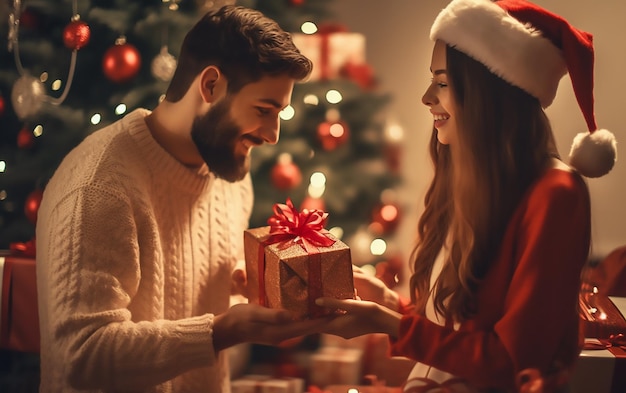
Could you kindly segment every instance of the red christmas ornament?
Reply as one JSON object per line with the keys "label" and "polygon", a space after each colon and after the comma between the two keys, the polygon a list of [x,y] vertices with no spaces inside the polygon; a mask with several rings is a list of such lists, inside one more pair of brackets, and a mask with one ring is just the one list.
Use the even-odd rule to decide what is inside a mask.
{"label": "red christmas ornament", "polygon": [[388,166],[392,173],[396,174],[400,173],[402,156],[401,157],[402,149],[400,144],[395,143],[386,146],[384,150],[384,155]]}
{"label": "red christmas ornament", "polygon": [[77,50],[85,46],[89,42],[90,36],[90,29],[88,25],[84,21],[78,20],[74,20],[68,24],[65,28],[63,32],[63,40],[66,47],[73,50]]}
{"label": "red christmas ornament", "polygon": [[329,151],[331,151],[344,144],[349,140],[349,129],[346,123],[340,120],[336,121],[324,121],[318,126],[317,135],[323,149]]}
{"label": "red christmas ornament", "polygon": [[286,153],[279,155],[278,161],[271,171],[271,180],[273,185],[278,189],[283,191],[292,189],[300,185],[302,178],[301,172],[298,166],[293,163],[290,155]]}
{"label": "red christmas ornament", "polygon": [[25,201],[24,208],[24,212],[27,218],[32,224],[36,224],[37,220],[38,211],[40,206],[43,194],[43,190],[39,189],[36,189],[30,193],[27,197]]}
{"label": "red christmas ornament", "polygon": [[123,83],[128,81],[135,77],[141,66],[141,59],[140,54],[136,47],[125,42],[125,40],[118,40],[115,45],[107,50],[104,55],[102,65],[105,76],[110,80],[116,83]]}
{"label": "red christmas ornament", "polygon": [[320,198],[316,198],[309,196],[307,196],[303,201],[300,206],[300,210],[308,209],[309,210],[316,210],[325,211],[326,209],[325,205],[324,200]]}
{"label": "red christmas ornament", "polygon": [[374,72],[371,66],[367,64],[358,64],[347,62],[339,71],[339,75],[350,80],[351,80],[358,85],[364,90],[371,90],[376,87],[377,81],[374,75]]}
{"label": "red christmas ornament", "polygon": [[24,27],[28,29],[35,30],[39,27],[40,23],[40,17],[37,12],[30,8],[27,8],[21,12],[19,22],[19,27]]}
{"label": "red christmas ornament", "polygon": [[375,207],[372,214],[372,222],[369,227],[372,232],[378,234],[388,234],[394,231],[398,226],[400,219],[400,212],[398,207],[395,204],[387,203]]}
{"label": "red christmas ornament", "polygon": [[289,3],[292,5],[299,6],[304,4],[305,0],[289,0]]}
{"label": "red christmas ornament", "polygon": [[35,143],[35,138],[33,134],[29,129],[24,126],[25,127],[21,128],[17,135],[17,146],[21,149],[29,149],[33,147]]}
{"label": "red christmas ornament", "polygon": [[1,117],[4,113],[5,109],[6,106],[4,97],[0,95],[0,115]]}
{"label": "red christmas ornament", "polygon": [[403,266],[402,265],[402,259],[397,256],[391,258],[386,261],[379,262],[375,267],[376,273],[376,277],[383,281],[388,288],[394,288],[402,279]]}

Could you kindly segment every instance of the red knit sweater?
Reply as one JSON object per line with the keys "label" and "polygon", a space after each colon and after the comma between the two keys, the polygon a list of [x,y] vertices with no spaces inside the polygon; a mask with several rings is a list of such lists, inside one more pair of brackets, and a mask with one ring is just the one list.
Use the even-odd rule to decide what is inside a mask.
{"label": "red knit sweater", "polygon": [[587,186],[578,174],[551,168],[529,190],[515,211],[506,229],[500,251],[481,284],[478,294],[478,311],[473,318],[462,323],[456,332],[451,326],[441,326],[420,315],[406,314],[402,318],[397,340],[392,343],[392,354],[411,358],[462,378],[477,388],[514,388],[516,374],[527,368],[536,368],[545,372],[557,363],[569,367],[576,361],[581,347],[579,332],[578,299],[581,271],[588,257],[590,242],[590,204]]}

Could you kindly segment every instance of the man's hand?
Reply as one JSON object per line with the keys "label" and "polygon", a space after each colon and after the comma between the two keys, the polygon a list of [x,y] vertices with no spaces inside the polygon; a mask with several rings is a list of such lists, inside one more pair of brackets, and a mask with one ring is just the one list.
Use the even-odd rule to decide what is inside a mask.
{"label": "man's hand", "polygon": [[237,304],[224,313],[215,317],[213,328],[213,344],[216,351],[241,343],[247,342],[268,345],[276,345],[288,339],[318,332],[327,324],[332,317],[319,318],[301,321],[293,320],[291,313],[285,310],[273,309],[254,304]]}

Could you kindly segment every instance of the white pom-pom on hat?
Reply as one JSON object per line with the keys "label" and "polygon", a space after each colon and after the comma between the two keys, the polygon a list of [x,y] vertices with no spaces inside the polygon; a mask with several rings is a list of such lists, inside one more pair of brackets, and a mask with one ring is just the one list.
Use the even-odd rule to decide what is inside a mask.
{"label": "white pom-pom on hat", "polygon": [[594,51],[592,34],[576,29],[563,18],[534,4],[524,0],[453,0],[438,15],[431,28],[430,37],[434,40],[440,39],[483,64],[495,74],[512,84],[519,87],[538,99],[545,109],[554,100],[559,82],[563,75],[569,73],[575,95],[589,131],[575,137],[570,153],[570,165],[585,177],[600,177],[612,169],[617,158],[616,140],[613,134],[605,129],[599,130],[595,122],[593,89],[594,81]]}
{"label": "white pom-pom on hat", "polygon": [[570,152],[570,165],[577,169],[584,176],[593,178],[600,177],[608,173],[613,167],[617,159],[617,144],[615,136],[609,131],[605,129],[599,129],[592,133],[586,132],[581,132],[575,136]]}

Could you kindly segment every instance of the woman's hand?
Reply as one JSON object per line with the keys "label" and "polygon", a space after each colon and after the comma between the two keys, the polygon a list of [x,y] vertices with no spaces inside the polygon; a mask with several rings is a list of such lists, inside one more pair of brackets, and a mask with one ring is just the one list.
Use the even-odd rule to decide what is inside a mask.
{"label": "woman's hand", "polygon": [[323,307],[340,310],[334,318],[328,321],[322,328],[322,332],[339,336],[347,339],[371,333],[384,333],[396,338],[399,328],[400,320],[402,315],[395,311],[381,305],[375,302],[370,301],[347,299],[320,298],[316,300],[316,304]]}
{"label": "woman's hand", "polygon": [[277,345],[288,339],[320,332],[332,317],[328,317],[297,321],[293,319],[292,315],[289,311],[278,309],[273,309],[254,304],[241,303],[233,306],[224,313],[216,316],[213,325],[213,344],[216,351],[244,342],[268,345]]}
{"label": "woman's hand", "polygon": [[353,265],[353,278],[357,296],[362,300],[372,301],[392,310],[397,311],[399,308],[399,295],[394,291],[387,287],[383,281],[372,275],[367,273],[357,266]]}
{"label": "woman's hand", "polygon": [[241,268],[236,268],[233,272],[231,276],[231,295],[241,295],[248,298],[247,279],[247,274],[245,269]]}

